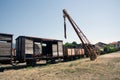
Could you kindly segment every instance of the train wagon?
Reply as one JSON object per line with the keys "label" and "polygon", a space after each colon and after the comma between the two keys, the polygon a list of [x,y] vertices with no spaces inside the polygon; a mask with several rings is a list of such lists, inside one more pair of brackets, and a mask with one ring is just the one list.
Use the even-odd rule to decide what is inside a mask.
{"label": "train wagon", "polygon": [[0,63],[12,63],[13,58],[14,58],[12,54],[12,45],[13,35],[12,34],[0,33]]}
{"label": "train wagon", "polygon": [[8,34],[0,33],[0,63],[16,63],[14,64],[18,63],[22,63],[26,62],[27,65],[35,65],[37,61],[44,60],[46,60],[46,62],[53,62],[61,60],[67,61],[66,60],[76,59],[81,57],[85,55],[85,52],[83,48],[79,45],[77,47],[73,47],[67,48],[63,47],[63,41],[61,40],[52,39],[42,38],[27,36],[18,36],[16,39],[16,44],[15,49],[12,48],[13,42],[12,44],[13,39],[13,35],[12,34]]}
{"label": "train wagon", "polygon": [[16,59],[20,62],[26,62],[28,66],[29,65],[32,65],[36,64],[36,61],[43,60],[53,60],[63,57],[63,41],[61,40],[50,39],[42,38],[35,37],[23,36],[18,36],[20,37],[16,38]]}
{"label": "train wagon", "polygon": [[84,57],[85,52],[83,48],[79,47],[79,48],[68,47],[64,47],[64,55],[65,59],[64,57],[65,61],[67,59],[74,59]]}

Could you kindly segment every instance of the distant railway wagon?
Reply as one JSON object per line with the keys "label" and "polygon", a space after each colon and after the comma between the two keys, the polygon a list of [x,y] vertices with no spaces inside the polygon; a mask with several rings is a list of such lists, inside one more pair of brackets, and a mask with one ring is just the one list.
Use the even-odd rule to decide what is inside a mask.
{"label": "distant railway wagon", "polygon": [[12,49],[12,45],[13,35],[12,34],[8,34],[0,33],[0,62],[3,63],[11,63],[12,59],[13,61]]}
{"label": "distant railway wagon", "polygon": [[83,57],[84,57],[85,53],[83,48],[68,48],[64,47],[64,56],[68,58],[72,58],[72,57],[76,58],[74,57],[80,57],[78,58]]}
{"label": "distant railway wagon", "polygon": [[62,40],[47,39],[43,38],[32,37],[24,36],[18,36],[20,37],[16,38],[16,59],[20,62],[25,62],[26,60],[27,64],[35,64],[38,59],[38,61],[41,60],[46,60],[59,58],[63,57],[63,44]]}

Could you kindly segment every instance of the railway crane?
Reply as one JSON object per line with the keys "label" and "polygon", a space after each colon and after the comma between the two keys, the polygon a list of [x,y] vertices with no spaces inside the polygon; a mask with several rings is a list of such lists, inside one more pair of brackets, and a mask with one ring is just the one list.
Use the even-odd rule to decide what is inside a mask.
{"label": "railway crane", "polygon": [[97,59],[97,53],[96,49],[90,42],[81,30],[77,25],[73,19],[71,17],[66,10],[67,9],[63,9],[63,13],[64,23],[64,37],[67,38],[66,33],[66,17],[71,24],[74,30],[79,38],[81,42],[83,47],[87,53],[90,58],[91,61],[93,61]]}

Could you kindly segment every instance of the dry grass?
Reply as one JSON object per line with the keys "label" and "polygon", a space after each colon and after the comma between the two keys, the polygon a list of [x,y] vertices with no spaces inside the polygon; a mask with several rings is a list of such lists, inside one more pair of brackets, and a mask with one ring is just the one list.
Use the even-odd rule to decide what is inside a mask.
{"label": "dry grass", "polygon": [[0,80],[120,80],[120,52],[118,52],[116,53],[108,54],[97,57],[99,58],[95,61],[91,61],[88,59],[80,59],[75,61],[60,63],[43,66],[31,67],[29,67],[16,70],[13,69],[5,71],[0,73]]}

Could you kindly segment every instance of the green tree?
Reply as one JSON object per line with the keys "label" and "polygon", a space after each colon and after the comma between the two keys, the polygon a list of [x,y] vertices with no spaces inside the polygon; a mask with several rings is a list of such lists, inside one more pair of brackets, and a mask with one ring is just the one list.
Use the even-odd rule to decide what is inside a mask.
{"label": "green tree", "polygon": [[72,44],[67,42],[63,45],[66,47],[68,47],[72,46]]}
{"label": "green tree", "polygon": [[73,41],[72,43],[67,42],[63,45],[66,47],[76,47],[78,45],[77,42]]}
{"label": "green tree", "polygon": [[77,42],[73,41],[72,43],[72,47],[76,47],[78,45]]}

